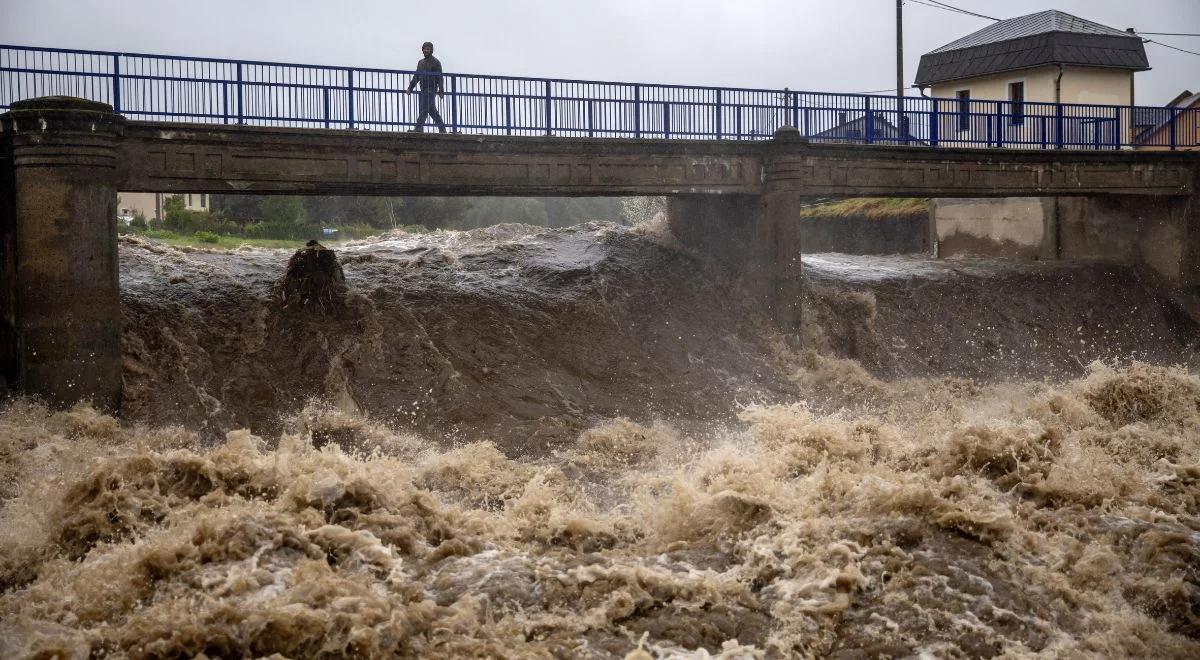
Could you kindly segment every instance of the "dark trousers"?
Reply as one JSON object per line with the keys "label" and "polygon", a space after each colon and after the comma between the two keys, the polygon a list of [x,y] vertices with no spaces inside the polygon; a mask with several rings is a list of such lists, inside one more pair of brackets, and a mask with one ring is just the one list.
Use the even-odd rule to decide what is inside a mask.
{"label": "dark trousers", "polygon": [[416,120],[416,131],[423,132],[425,123],[427,118],[432,118],[438,127],[440,132],[445,132],[445,125],[442,118],[435,105],[436,92],[421,90],[419,93],[419,114]]}

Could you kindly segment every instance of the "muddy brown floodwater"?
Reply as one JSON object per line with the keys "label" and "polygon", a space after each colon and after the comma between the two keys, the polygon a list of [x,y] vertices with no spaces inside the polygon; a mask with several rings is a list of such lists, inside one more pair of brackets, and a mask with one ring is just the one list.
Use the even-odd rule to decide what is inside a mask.
{"label": "muddy brown floodwater", "polygon": [[779,335],[750,301],[737,264],[714,265],[672,243],[661,228],[591,224],[553,232],[518,226],[378,239],[337,247],[345,277],[345,299],[318,308],[284,304],[272,293],[290,252],[182,250],[128,237],[120,243],[126,402],[120,421],[83,406],[56,412],[17,397],[0,411],[0,657],[505,657],[536,658],[1197,657],[1200,653],[1200,400],[1193,298],[1158,289],[1132,270],[1109,265],[939,261],[908,257],[805,256],[805,318],[798,342]]}

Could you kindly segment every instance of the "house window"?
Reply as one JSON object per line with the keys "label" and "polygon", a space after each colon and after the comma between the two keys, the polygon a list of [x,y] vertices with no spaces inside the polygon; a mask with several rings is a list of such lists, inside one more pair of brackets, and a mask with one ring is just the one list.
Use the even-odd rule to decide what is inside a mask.
{"label": "house window", "polygon": [[200,207],[203,209],[207,207],[207,195],[201,193],[200,198]]}
{"label": "house window", "polygon": [[187,202],[186,206],[189,208],[193,206],[193,195],[188,193],[187,198]]}
{"label": "house window", "polygon": [[965,131],[970,129],[970,90],[961,90],[956,92],[958,103],[958,130]]}
{"label": "house window", "polygon": [[1025,116],[1024,111],[1024,82],[1014,82],[1009,84],[1009,90],[1008,99],[1010,103],[1010,112],[1011,124],[1015,126],[1023,125]]}

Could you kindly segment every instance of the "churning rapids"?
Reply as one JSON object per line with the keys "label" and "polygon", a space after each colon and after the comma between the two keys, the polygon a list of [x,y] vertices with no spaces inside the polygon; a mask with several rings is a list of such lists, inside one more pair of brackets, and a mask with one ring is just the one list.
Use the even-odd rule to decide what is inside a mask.
{"label": "churning rapids", "polygon": [[284,308],[272,294],[289,252],[181,250],[127,237],[121,244],[126,400],[121,421],[82,406],[63,413],[11,398],[0,413],[0,657],[421,657],[704,658],[817,657],[1197,657],[1200,653],[1200,378],[1196,377],[1194,301],[1156,289],[1120,267],[816,255],[805,259],[804,324],[797,342],[774,331],[745,293],[737,266],[707,264],[654,229],[594,224],[554,231],[507,225],[465,233],[389,237],[338,247],[348,286],[345,302],[325,308]]}

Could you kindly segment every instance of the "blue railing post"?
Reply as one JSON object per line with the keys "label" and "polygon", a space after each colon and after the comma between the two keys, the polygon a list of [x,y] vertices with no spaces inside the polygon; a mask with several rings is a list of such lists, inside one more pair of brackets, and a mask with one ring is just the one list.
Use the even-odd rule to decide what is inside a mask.
{"label": "blue railing post", "polygon": [[716,99],[715,111],[716,111],[715,123],[716,139],[722,139],[723,135],[723,109],[722,90],[715,89]]}
{"label": "blue railing post", "polygon": [[327,86],[322,88],[323,104],[324,128],[330,128],[330,90]]}
{"label": "blue railing post", "polygon": [[454,134],[459,132],[459,119],[457,85],[457,75],[449,74],[450,84],[451,125],[451,130]]}
{"label": "blue railing post", "polygon": [[229,86],[228,82],[222,82],[222,109],[223,123],[228,124],[230,119],[229,108],[229,99],[228,88]]}
{"label": "blue railing post", "polygon": [[669,102],[663,102],[663,125],[664,137],[668,139],[670,138],[670,106]]}
{"label": "blue railing post", "polygon": [[122,110],[120,64],[120,55],[115,53],[112,57],[113,69],[113,78],[112,95],[114,112],[120,114]]}
{"label": "blue railing post", "polygon": [[237,111],[237,122],[240,126],[245,123],[243,98],[243,65],[239,62],[236,69],[236,79],[237,85],[236,89]]}
{"label": "blue railing post", "polygon": [[939,104],[937,99],[931,99],[932,109],[930,115],[930,145],[937,148],[939,141],[940,120],[939,111]]}
{"label": "blue railing post", "polygon": [[792,111],[792,126],[798,130],[800,125],[799,94],[794,91],[788,101],[790,107]]}
{"label": "blue railing post", "polygon": [[594,100],[588,100],[587,105],[587,117],[588,137],[594,137]]}
{"label": "blue railing post", "polygon": [[641,138],[641,86],[637,84],[634,84],[634,130],[636,138]]}
{"label": "blue railing post", "polygon": [[1113,135],[1113,142],[1111,146],[1115,149],[1119,149],[1125,140],[1121,137],[1124,132],[1122,129],[1123,125],[1121,118],[1121,107],[1117,106],[1114,110],[1114,116],[1115,123]]}
{"label": "blue railing post", "polygon": [[1064,126],[1064,116],[1063,105],[1057,102],[1056,107],[1056,142],[1055,140],[1056,149],[1063,149],[1065,145]]}
{"label": "blue railing post", "polygon": [[552,135],[552,112],[551,89],[551,83],[548,79],[545,83],[545,90],[544,94],[545,98],[545,115],[546,135]]}
{"label": "blue railing post", "polygon": [[742,107],[739,103],[734,106],[735,110],[735,139],[740,140],[742,137],[742,119],[741,115]]}
{"label": "blue railing post", "polygon": [[1178,143],[1177,136],[1177,122],[1179,115],[1173,107],[1170,111],[1171,117],[1169,123],[1169,140],[1170,150],[1175,151],[1177,148]]}
{"label": "blue railing post", "polygon": [[996,107],[995,119],[996,127],[996,147],[1003,147],[1005,130],[1004,121],[1004,102],[997,102]]}
{"label": "blue railing post", "polygon": [[867,144],[873,144],[875,136],[875,118],[872,109],[871,96],[864,96],[865,120],[865,139]]}
{"label": "blue railing post", "polygon": [[1040,143],[1041,149],[1045,150],[1047,147],[1047,117],[1044,115],[1039,115],[1040,133]]}
{"label": "blue railing post", "polygon": [[347,69],[348,107],[348,129],[352,130],[355,128],[354,113],[355,108],[354,97],[355,90],[354,81],[354,69]]}
{"label": "blue railing post", "polygon": [[506,93],[505,98],[505,126],[507,135],[511,135],[513,130],[512,121],[512,96]]}

